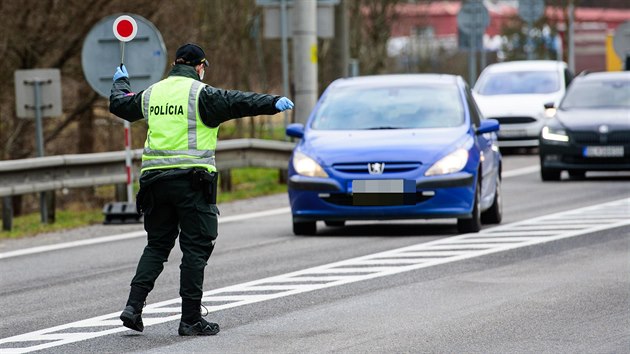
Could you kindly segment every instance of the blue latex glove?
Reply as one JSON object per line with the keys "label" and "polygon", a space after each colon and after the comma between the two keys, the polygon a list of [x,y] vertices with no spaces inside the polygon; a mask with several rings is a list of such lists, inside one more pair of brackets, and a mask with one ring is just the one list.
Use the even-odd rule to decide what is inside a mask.
{"label": "blue latex glove", "polygon": [[115,73],[113,77],[113,81],[115,81],[119,79],[124,77],[127,78],[129,77],[127,70],[124,64],[119,66],[118,66]]}
{"label": "blue latex glove", "polygon": [[294,103],[292,101],[285,97],[281,97],[276,103],[275,105],[276,109],[277,109],[281,112],[286,110],[291,109],[294,107]]}

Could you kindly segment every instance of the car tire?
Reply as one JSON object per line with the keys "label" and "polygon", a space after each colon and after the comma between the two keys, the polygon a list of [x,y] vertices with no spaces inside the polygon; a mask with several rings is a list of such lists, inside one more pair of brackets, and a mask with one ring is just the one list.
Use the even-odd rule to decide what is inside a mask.
{"label": "car tire", "polygon": [[457,219],[457,228],[459,233],[475,233],[480,231],[481,227],[480,199],[481,195],[481,184],[478,182],[476,186],[474,199],[473,203],[472,218],[461,218]]}
{"label": "car tire", "polygon": [[328,220],[324,221],[325,225],[329,227],[341,227],[345,226],[345,221],[343,220],[339,221],[335,221]]}
{"label": "car tire", "polygon": [[501,182],[501,178],[498,176],[496,184],[496,189],[493,201],[493,203],[489,209],[481,213],[481,222],[487,224],[497,224],[501,223],[502,219],[502,205]]}
{"label": "car tire", "polygon": [[541,166],[540,172],[541,174],[541,179],[544,181],[560,181],[561,177],[561,170],[557,169],[550,168],[546,168]]}
{"label": "car tire", "polygon": [[301,222],[297,222],[293,221],[293,231],[294,235],[315,235],[317,231],[316,222],[314,221]]}

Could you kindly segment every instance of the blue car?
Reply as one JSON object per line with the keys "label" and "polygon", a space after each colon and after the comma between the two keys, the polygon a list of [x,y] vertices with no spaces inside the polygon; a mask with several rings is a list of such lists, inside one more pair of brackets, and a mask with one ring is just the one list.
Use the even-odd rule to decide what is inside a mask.
{"label": "blue car", "polygon": [[491,119],[484,119],[479,111],[468,86],[460,76],[428,74],[369,76],[335,80],[323,93],[305,125],[297,123],[288,125],[286,132],[288,136],[299,138],[289,163],[288,191],[292,213],[293,231],[295,235],[312,235],[317,233],[317,221],[323,221],[328,226],[344,227],[346,220],[378,220],[456,218],[459,233],[478,232],[482,223],[500,223],[502,215],[501,180],[501,155],[497,146],[498,121]]}

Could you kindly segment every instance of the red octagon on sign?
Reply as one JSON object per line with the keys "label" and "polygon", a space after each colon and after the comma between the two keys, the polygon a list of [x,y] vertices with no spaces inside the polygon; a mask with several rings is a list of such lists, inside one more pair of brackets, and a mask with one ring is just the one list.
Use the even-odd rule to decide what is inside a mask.
{"label": "red octagon on sign", "polygon": [[113,32],[116,38],[121,41],[126,42],[130,41],[136,36],[137,32],[137,23],[131,16],[125,15],[117,17],[113,24]]}

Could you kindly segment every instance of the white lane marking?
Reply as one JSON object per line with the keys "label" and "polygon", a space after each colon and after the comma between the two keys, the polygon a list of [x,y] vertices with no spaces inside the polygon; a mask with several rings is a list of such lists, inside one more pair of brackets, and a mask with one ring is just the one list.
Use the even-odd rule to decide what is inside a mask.
{"label": "white lane marking", "polygon": [[[441,239],[346,260],[204,292],[202,300],[210,313],[226,309],[356,282],[405,272],[486,255],[566,238],[589,234],[604,230],[630,225],[630,198],[549,215],[484,230],[476,234],[467,234]],[[0,353],[22,353],[60,346],[69,343],[81,341],[127,330],[118,321],[119,312],[6,338],[0,340]],[[509,241],[504,237],[492,237],[493,233],[507,234],[511,230],[541,223],[552,222],[578,216],[583,220],[599,220],[598,224],[583,224],[581,229],[571,229],[552,231],[548,236],[512,237]],[[146,327],[180,319],[179,306],[181,299],[177,298],[145,306],[144,313],[149,314],[143,321]],[[615,213],[618,217],[605,220],[597,218],[597,214],[608,210]],[[475,242],[481,239],[484,243],[482,247],[461,246],[466,243]],[[382,261],[383,259],[415,260],[415,263]],[[422,258],[428,254],[442,254],[444,257]],[[82,328],[83,332],[77,333],[77,328]],[[163,313],[164,317],[153,317]]]}
{"label": "white lane marking", "polygon": [[229,222],[240,221],[248,219],[270,216],[288,213],[291,211],[290,207],[285,207],[281,208],[274,209],[258,212],[254,212],[246,214],[230,216],[222,217],[219,218],[219,223],[224,223]]}
{"label": "white lane marking", "polygon": [[537,172],[541,169],[539,165],[534,165],[536,166],[530,166],[517,169],[513,170],[507,171],[502,172],[502,178],[506,178],[518,176],[532,173]]}
{"label": "white lane marking", "polygon": [[[91,239],[68,242],[51,245],[28,248],[19,250],[0,253],[0,259],[8,258],[39,253],[82,246],[111,242],[140,237],[146,237],[146,231],[138,231],[122,234],[102,237]],[[238,221],[255,218],[282,214],[290,212],[290,207],[284,207],[270,210],[239,215],[223,217],[219,217],[218,222],[221,223]],[[530,166],[509,171],[502,172],[502,178],[508,178],[523,175],[539,171],[539,165],[534,166]]]}
{"label": "white lane marking", "polygon": [[25,255],[46,252],[56,250],[103,243],[116,241],[140,237],[146,235],[145,231],[139,231],[122,234],[76,241],[68,242],[57,244],[29,248],[13,251],[2,253],[0,253],[0,259],[8,258]]}
{"label": "white lane marking", "polygon": [[[51,245],[28,248],[19,250],[2,253],[0,253],[0,259],[8,258],[45,252],[76,247],[117,241],[141,237],[146,237],[146,231],[137,231],[122,234],[69,242]],[[222,217],[219,217],[218,224],[244,220],[287,213],[291,211],[289,207],[284,207],[266,211],[256,212],[238,215]]]}

